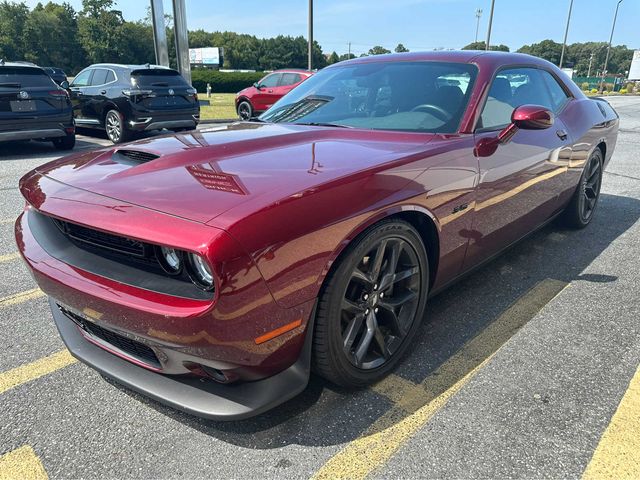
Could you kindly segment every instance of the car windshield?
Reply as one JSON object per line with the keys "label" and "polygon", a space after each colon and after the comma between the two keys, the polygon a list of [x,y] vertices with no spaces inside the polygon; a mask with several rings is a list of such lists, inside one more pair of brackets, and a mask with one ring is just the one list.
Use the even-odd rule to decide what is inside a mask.
{"label": "car windshield", "polygon": [[468,100],[477,70],[475,65],[460,63],[426,62],[390,62],[386,61],[344,65],[324,69],[304,82],[277,102],[259,118],[266,122],[354,127],[377,130],[394,130],[441,133],[453,133],[457,130]]}

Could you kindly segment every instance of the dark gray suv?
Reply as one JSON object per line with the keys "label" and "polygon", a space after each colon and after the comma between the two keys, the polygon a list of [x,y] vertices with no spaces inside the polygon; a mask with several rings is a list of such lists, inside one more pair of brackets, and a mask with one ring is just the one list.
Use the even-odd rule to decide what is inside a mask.
{"label": "dark gray suv", "polygon": [[22,62],[5,62],[0,59],[0,141],[40,139],[51,140],[56,148],[63,150],[73,149],[75,142],[75,129],[71,103],[68,93],[65,89],[66,82],[61,86],[57,85],[42,68]]}
{"label": "dark gray suv", "polygon": [[200,109],[196,90],[190,86],[177,71],[164,67],[152,65],[94,64],[80,72],[74,79],[70,87],[76,124],[80,127],[104,129],[112,143],[119,143],[127,141],[133,132],[156,130],[164,128],[175,131],[193,129],[199,124]]}

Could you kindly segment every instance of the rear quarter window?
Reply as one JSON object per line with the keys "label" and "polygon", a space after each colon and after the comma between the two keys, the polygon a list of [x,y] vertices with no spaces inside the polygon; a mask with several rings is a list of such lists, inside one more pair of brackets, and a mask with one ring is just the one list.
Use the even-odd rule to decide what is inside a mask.
{"label": "rear quarter window", "polygon": [[37,68],[15,67],[8,67],[0,67],[0,88],[5,87],[23,88],[36,87],[48,87],[52,86],[52,81],[45,71]]}

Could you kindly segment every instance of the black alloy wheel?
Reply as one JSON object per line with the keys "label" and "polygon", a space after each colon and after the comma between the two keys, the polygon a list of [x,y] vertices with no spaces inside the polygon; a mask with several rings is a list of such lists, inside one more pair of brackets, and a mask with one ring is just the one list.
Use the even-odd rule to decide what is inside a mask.
{"label": "black alloy wheel", "polygon": [[570,227],[579,229],[587,226],[593,218],[600,194],[603,171],[603,155],[600,149],[596,148],[587,161],[580,180],[571,200],[563,213],[563,219],[565,224]]}
{"label": "black alloy wheel", "polygon": [[325,290],[320,300],[316,317],[314,368],[322,375],[337,384],[350,387],[365,385],[383,377],[395,366],[417,331],[423,314],[428,286],[428,263],[425,250],[418,234],[411,225],[401,220],[381,222],[359,240],[329,279]]}
{"label": "black alloy wheel", "polygon": [[238,105],[237,111],[238,115],[241,120],[246,121],[250,120],[253,116],[253,109],[251,105],[248,101],[244,100]]}

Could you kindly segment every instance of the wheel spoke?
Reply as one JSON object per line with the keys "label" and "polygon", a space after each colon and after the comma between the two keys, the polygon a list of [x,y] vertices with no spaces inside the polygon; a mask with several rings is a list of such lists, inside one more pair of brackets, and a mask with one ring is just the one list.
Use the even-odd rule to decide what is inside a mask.
{"label": "wheel spoke", "polygon": [[344,298],[342,304],[342,310],[347,312],[351,314],[358,314],[363,312],[364,311],[364,307],[360,305],[359,305],[351,300]]}
{"label": "wheel spoke", "polygon": [[390,298],[385,298],[385,301],[378,304],[381,307],[387,310],[394,309],[403,305],[408,302],[415,300],[418,296],[418,293],[408,290],[398,295]]}
{"label": "wheel spoke", "polygon": [[383,317],[388,323],[388,324],[397,336],[402,337],[406,336],[406,332],[400,323],[399,319],[394,307],[385,303],[379,303],[379,307],[383,309],[384,313]]}
{"label": "wheel spoke", "polygon": [[387,245],[389,241],[388,239],[384,239],[379,245],[376,251],[374,262],[370,270],[370,278],[374,281],[378,280],[380,276],[385,253]]}
{"label": "wheel spoke", "polygon": [[389,351],[386,344],[384,336],[380,329],[381,328],[376,328],[374,333],[374,337],[378,346],[379,349],[385,359],[388,359],[390,355]]}
{"label": "wheel spoke", "polygon": [[343,335],[344,341],[343,340],[344,351],[349,355],[355,339],[360,332],[362,328],[363,322],[365,318],[365,314],[358,314],[350,321]]}
{"label": "wheel spoke", "polygon": [[353,272],[351,278],[359,281],[368,285],[374,284],[373,283],[373,282],[368,275],[361,271],[360,269],[356,268]]}
{"label": "wheel spoke", "polygon": [[394,284],[401,281],[411,277],[419,272],[419,268],[417,267],[412,267],[397,273],[389,274],[384,276],[381,282],[380,290],[385,290],[390,287]]}
{"label": "wheel spoke", "polygon": [[362,366],[363,361],[368,351],[374,336],[375,329],[369,327],[369,319],[367,319],[367,328],[365,333],[362,337],[355,351],[354,356],[356,366]]}

